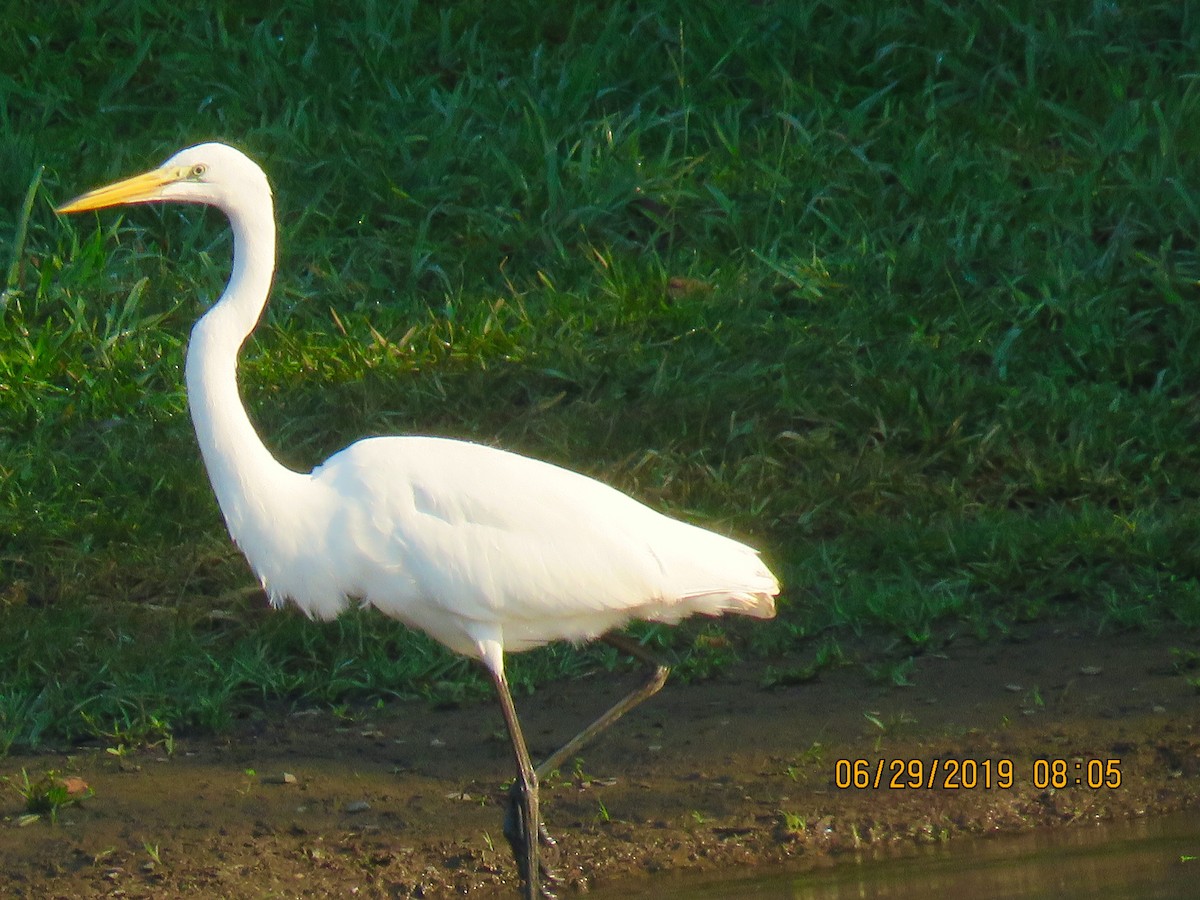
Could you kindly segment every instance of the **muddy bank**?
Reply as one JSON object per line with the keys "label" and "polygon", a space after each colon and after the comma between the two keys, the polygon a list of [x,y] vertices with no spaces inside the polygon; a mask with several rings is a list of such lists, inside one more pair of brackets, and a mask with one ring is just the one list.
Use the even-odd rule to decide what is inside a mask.
{"label": "muddy bank", "polygon": [[[1094,636],[1038,625],[1016,640],[983,645],[963,638],[917,659],[905,688],[871,681],[859,665],[823,672],[816,682],[763,689],[764,664],[746,664],[713,683],[671,685],[587,750],[579,767],[543,785],[543,815],[559,846],[548,854],[563,880],[563,897],[614,883],[651,886],[652,873],[670,870],[716,871],[765,863],[807,868],[958,837],[1160,814],[1197,805],[1200,794],[1200,692],[1190,683],[1200,672],[1184,668],[1198,641],[1174,636]],[[169,756],[162,747],[119,756],[102,746],[0,760],[0,867],[9,897],[382,897],[513,896],[514,871],[501,832],[500,787],[511,767],[500,713],[489,706],[434,711],[420,704],[397,704],[340,718],[322,710],[268,716],[223,738],[180,738]],[[636,681],[632,673],[549,686],[518,702],[534,755],[549,751]],[[56,821],[23,819],[22,769],[33,781],[50,771],[82,780],[93,796],[59,810]]]}

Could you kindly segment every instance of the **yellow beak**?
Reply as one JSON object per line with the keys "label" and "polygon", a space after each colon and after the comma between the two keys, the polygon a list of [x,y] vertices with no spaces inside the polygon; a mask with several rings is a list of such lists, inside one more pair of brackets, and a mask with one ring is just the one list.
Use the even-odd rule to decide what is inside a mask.
{"label": "yellow beak", "polygon": [[115,205],[153,201],[159,198],[162,187],[178,179],[180,173],[173,169],[156,169],[88,192],[77,197],[56,209],[56,213],[72,213],[108,207]]}

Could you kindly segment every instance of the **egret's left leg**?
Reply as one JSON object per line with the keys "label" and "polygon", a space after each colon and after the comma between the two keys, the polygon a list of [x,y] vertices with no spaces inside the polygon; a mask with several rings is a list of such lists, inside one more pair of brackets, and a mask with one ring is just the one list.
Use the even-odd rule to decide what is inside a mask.
{"label": "egret's left leg", "polygon": [[533,768],[505,676],[488,668],[491,673],[511,741],[518,774],[511,790],[509,803],[504,822],[504,833],[511,847],[524,888],[524,900],[552,900],[555,896],[549,886],[557,880],[540,859],[539,840],[544,833],[539,814],[539,784],[537,774]]}
{"label": "egret's left leg", "polygon": [[504,833],[514,854],[525,889],[525,900],[555,897],[549,886],[558,880],[540,859],[539,842],[549,846],[555,845],[539,816],[538,780],[556,770],[593,738],[632,709],[659,691],[669,675],[669,668],[641,645],[619,634],[610,634],[600,638],[625,653],[644,662],[651,670],[646,681],[623,698],[549,757],[535,770],[532,765],[504,673],[489,667],[510,736],[519,774],[513,785],[504,824]]}

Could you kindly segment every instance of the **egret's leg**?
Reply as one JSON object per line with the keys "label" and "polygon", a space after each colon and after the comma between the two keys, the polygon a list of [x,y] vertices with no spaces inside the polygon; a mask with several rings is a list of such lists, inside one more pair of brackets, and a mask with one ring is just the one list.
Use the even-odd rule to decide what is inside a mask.
{"label": "egret's leg", "polygon": [[510,791],[510,801],[504,824],[504,833],[512,849],[525,889],[525,900],[555,897],[542,878],[551,883],[557,880],[541,860],[538,844],[554,845],[538,814],[538,779],[554,771],[596,736],[632,709],[659,691],[668,677],[670,669],[641,645],[619,634],[610,634],[600,638],[622,652],[646,663],[652,669],[647,680],[628,694],[549,757],[535,770],[532,765],[504,673],[490,670],[510,736],[519,775]]}
{"label": "egret's leg", "polygon": [[542,880],[543,875],[549,883],[556,880],[541,861],[538,842],[542,829],[538,808],[538,777],[532,765],[505,676],[502,672],[491,672],[493,680],[510,737],[518,774],[510,793],[509,807],[504,820],[504,833],[511,847],[524,888],[524,900],[552,900],[555,896]]}
{"label": "egret's leg", "polygon": [[[562,764],[578,752],[583,746],[629,711],[659,691],[663,686],[671,670],[640,644],[620,634],[614,633],[602,636],[602,640],[626,654],[642,661],[652,669],[645,683],[637,687],[540,764],[536,770],[536,776],[541,779],[553,771],[561,769]],[[539,821],[539,830],[544,841],[554,843],[545,832]]]}

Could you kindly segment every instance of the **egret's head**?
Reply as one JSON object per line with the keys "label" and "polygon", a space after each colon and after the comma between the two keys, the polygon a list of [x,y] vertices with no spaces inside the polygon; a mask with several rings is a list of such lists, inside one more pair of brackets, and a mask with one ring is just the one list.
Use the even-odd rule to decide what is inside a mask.
{"label": "egret's head", "polygon": [[59,207],[56,212],[69,213],[97,209],[122,204],[175,201],[210,204],[228,211],[264,195],[269,203],[270,190],[265,176],[260,168],[240,151],[221,143],[206,143],[187,148],[175,154],[159,168],[88,192]]}

